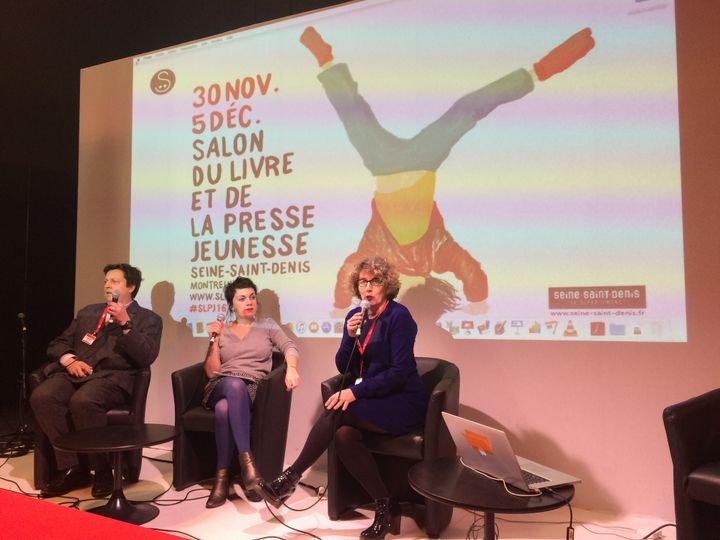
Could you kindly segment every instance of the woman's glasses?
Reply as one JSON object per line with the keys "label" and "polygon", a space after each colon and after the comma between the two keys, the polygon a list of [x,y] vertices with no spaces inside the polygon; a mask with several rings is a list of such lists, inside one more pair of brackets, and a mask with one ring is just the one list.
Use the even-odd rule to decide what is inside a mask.
{"label": "woman's glasses", "polygon": [[383,281],[379,278],[373,278],[372,280],[360,279],[358,282],[359,287],[365,287],[369,284],[374,287],[378,287],[382,285]]}

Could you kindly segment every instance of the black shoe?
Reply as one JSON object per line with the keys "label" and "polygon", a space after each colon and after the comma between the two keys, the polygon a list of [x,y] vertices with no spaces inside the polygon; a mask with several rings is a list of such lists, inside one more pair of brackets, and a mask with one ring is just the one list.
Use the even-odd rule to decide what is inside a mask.
{"label": "black shoe", "polygon": [[229,480],[227,467],[224,469],[217,469],[216,471],[212,489],[206,502],[206,508],[215,508],[224,504],[228,498],[229,492]]}
{"label": "black shoe", "polygon": [[56,497],[67,493],[76,489],[87,487],[91,482],[91,475],[79,466],[76,465],[58,473],[41,491],[41,496],[46,498],[49,497]]}
{"label": "black shoe", "polygon": [[114,484],[113,473],[112,469],[103,469],[95,471],[91,494],[95,498],[104,498],[108,496],[112,493]]}
{"label": "black shoe", "polygon": [[266,495],[265,497],[272,505],[278,508],[293,494],[301,477],[294,469],[288,468],[275,479],[267,486],[264,486]]}
{"label": "black shoe", "polygon": [[360,534],[360,540],[383,540],[389,532],[396,535],[400,533],[401,516],[400,505],[391,501],[389,497],[375,500],[376,509],[373,524],[367,529]]}
{"label": "black shoe", "polygon": [[243,490],[246,492],[254,492],[264,499],[267,490],[265,482],[255,468],[255,461],[250,452],[238,452],[238,458],[240,461],[240,477],[242,480]]}
{"label": "black shoe", "polygon": [[259,502],[263,501],[263,497],[258,493],[254,490],[243,490],[243,492],[246,498],[249,502]]}
{"label": "black shoe", "polygon": [[263,499],[267,500],[272,503],[270,496],[270,492],[267,484],[257,472],[252,454],[249,452],[241,452],[238,454],[240,465],[241,479],[241,483],[243,487],[243,491],[251,502],[258,502]]}
{"label": "black shoe", "polygon": [[[246,499],[250,502],[259,502],[263,501],[263,496],[257,491],[258,487],[256,485],[255,489],[249,489],[245,486],[244,481],[242,474],[237,479],[239,484]],[[259,482],[263,485],[265,485],[261,478]]]}

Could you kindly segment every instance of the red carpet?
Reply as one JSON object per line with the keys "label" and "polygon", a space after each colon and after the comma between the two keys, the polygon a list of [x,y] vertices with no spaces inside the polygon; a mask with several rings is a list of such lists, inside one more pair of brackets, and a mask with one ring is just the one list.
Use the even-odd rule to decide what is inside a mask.
{"label": "red carpet", "polygon": [[0,538],[18,540],[32,539],[55,540],[76,540],[83,538],[114,540],[138,539],[143,540],[167,540],[175,537],[145,528],[106,518],[78,510],[68,508],[46,501],[36,499],[8,491],[0,488]]}

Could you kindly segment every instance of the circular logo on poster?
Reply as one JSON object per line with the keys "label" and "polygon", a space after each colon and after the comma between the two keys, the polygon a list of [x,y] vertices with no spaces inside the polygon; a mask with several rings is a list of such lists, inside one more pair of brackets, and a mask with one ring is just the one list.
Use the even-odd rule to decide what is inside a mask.
{"label": "circular logo on poster", "polygon": [[159,95],[167,94],[175,85],[176,79],[174,72],[168,69],[162,69],[155,73],[152,78],[150,84],[151,91],[156,94]]}

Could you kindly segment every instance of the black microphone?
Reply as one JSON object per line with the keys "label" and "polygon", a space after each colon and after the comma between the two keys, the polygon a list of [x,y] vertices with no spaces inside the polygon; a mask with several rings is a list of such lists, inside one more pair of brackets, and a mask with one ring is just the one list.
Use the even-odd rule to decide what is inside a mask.
{"label": "black microphone", "polygon": [[[226,318],[226,316],[222,313],[218,315],[216,320],[219,322],[224,322]],[[210,340],[210,343],[214,343],[216,338],[218,334],[216,332],[212,332]]]}
{"label": "black microphone", "polygon": [[20,321],[22,331],[26,333],[27,329],[25,322],[25,314],[22,312],[21,312],[17,314],[17,316]]}
{"label": "black microphone", "polygon": [[[117,303],[119,299],[119,291],[115,290],[111,292],[111,300],[113,303]],[[115,322],[112,317],[111,315],[108,319],[108,323],[113,323]]]}
{"label": "black microphone", "polygon": [[359,337],[361,333],[361,329],[366,317],[367,311],[370,307],[370,302],[367,300],[362,300],[360,304],[361,312],[361,323],[357,326],[355,337]]}

